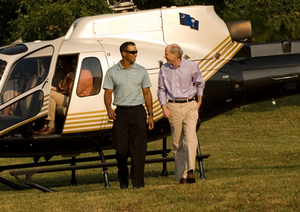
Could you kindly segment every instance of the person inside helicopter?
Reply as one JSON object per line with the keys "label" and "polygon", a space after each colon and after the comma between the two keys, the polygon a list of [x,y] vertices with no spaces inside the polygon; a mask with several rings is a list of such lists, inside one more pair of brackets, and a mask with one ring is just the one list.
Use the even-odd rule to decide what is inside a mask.
{"label": "person inside helicopter", "polygon": [[[73,70],[66,75],[58,84],[58,89],[52,85],[52,90],[50,96],[48,113],[48,117],[45,119],[48,123],[43,126],[39,131],[34,132],[34,134],[39,135],[46,135],[55,133],[55,114],[57,106],[67,106],[69,101],[69,97],[72,91],[73,85],[75,78],[75,72],[77,65],[77,57],[72,57],[72,66]],[[90,95],[93,88],[93,77],[90,71],[85,68],[87,67],[82,67],[76,92],[78,96],[85,96]]]}

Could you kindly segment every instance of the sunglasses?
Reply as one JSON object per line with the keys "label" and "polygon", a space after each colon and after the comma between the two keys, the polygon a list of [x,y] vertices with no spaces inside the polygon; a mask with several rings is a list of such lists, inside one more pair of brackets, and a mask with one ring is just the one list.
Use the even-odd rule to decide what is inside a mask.
{"label": "sunglasses", "polygon": [[137,51],[124,51],[130,54],[137,54],[139,52]]}

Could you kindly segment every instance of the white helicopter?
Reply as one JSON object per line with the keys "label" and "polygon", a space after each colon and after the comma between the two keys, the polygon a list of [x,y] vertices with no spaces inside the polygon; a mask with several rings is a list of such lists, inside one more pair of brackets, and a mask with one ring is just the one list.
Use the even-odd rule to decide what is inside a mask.
{"label": "white helicopter", "polygon": [[[34,157],[36,162],[32,165],[1,166],[1,170],[29,167],[35,167],[40,157],[50,158],[55,155],[74,155],[87,152],[99,151],[111,148],[112,121],[108,119],[103,99],[104,91],[101,86],[107,69],[117,63],[121,58],[119,47],[124,41],[131,41],[135,42],[139,52],[136,62],[147,68],[152,83],[152,87],[155,128],[148,132],[148,142],[164,138],[170,135],[170,128],[168,122],[163,116],[156,94],[159,68],[164,62],[164,50],[167,45],[173,43],[178,43],[184,50],[184,58],[195,61],[198,65],[206,83],[200,114],[201,121],[207,120],[232,109],[250,103],[299,93],[300,42],[285,41],[271,44],[251,45],[243,41],[251,37],[251,25],[250,21],[244,21],[226,24],[215,12],[213,6],[165,7],[158,9],[139,11],[132,1],[119,1],[112,5],[108,2],[109,6],[114,13],[80,18],[73,23],[65,36],[51,41],[37,41],[26,43],[17,43],[6,46],[0,48],[0,70],[3,74],[0,83],[0,157]],[[56,134],[46,135],[34,135],[33,131],[38,130],[39,122],[47,117],[48,107],[53,77],[60,66],[63,59],[76,56],[77,62],[75,79],[68,106],[57,108],[56,129]],[[80,74],[83,69],[88,69],[93,77],[93,89],[89,96],[79,97],[76,92],[79,81]],[[19,189],[24,188],[0,178],[1,182]],[[9,99],[5,98],[6,91],[13,88],[14,92]],[[27,179],[22,181],[34,187],[41,188]],[[13,172],[13,176],[18,176],[24,172]],[[43,187],[42,191],[50,191]],[[9,109],[9,114],[4,113]],[[103,162],[104,156],[100,155]]]}

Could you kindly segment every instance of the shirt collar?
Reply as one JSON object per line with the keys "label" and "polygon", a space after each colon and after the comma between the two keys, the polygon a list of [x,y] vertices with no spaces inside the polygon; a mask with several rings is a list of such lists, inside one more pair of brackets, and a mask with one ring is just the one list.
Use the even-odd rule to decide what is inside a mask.
{"label": "shirt collar", "polygon": [[[120,60],[117,65],[117,67],[119,71],[123,69],[126,69],[121,65]],[[135,69],[136,67],[136,63],[133,63],[130,68],[131,69]]]}
{"label": "shirt collar", "polygon": [[179,65],[177,66],[179,67],[176,67],[172,65],[167,63],[169,66],[170,67],[175,69],[178,68],[184,63],[184,59],[182,58],[181,57],[181,61]]}

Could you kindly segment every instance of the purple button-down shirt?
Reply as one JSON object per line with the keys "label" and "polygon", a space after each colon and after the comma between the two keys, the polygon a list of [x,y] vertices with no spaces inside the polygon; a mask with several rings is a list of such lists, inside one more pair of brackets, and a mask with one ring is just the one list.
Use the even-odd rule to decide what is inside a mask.
{"label": "purple button-down shirt", "polygon": [[204,81],[199,69],[198,65],[194,62],[189,60],[181,59],[181,63],[177,68],[167,63],[162,66],[159,73],[158,86],[158,92],[157,90],[158,99],[161,105],[166,105],[167,99],[171,100],[178,99],[186,99],[195,96],[197,93],[197,96],[202,96],[205,85],[205,81]]}

